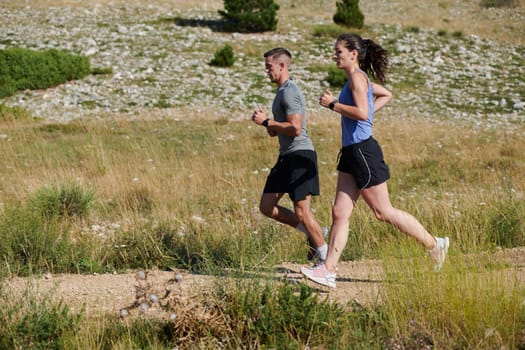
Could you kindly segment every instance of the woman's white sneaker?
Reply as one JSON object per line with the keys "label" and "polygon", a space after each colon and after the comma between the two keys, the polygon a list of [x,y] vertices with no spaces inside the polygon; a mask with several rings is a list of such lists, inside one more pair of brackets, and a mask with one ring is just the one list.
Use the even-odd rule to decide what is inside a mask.
{"label": "woman's white sneaker", "polygon": [[336,288],[336,274],[330,274],[323,263],[318,265],[311,268],[305,267],[301,267],[301,273],[311,280],[319,284],[332,288]]}
{"label": "woman's white sneaker", "polygon": [[442,267],[446,257],[450,243],[448,237],[440,238],[435,236],[436,240],[436,247],[433,249],[429,251],[429,252],[431,256],[434,261],[434,270],[436,271],[440,271]]}

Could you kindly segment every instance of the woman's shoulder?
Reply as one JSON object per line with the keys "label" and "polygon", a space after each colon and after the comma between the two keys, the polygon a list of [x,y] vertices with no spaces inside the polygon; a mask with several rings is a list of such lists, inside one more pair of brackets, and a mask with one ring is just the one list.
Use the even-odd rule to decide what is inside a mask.
{"label": "woman's shoulder", "polygon": [[355,79],[362,80],[370,81],[369,80],[368,74],[364,71],[361,69],[359,68],[354,70],[350,73],[353,81]]}
{"label": "woman's shoulder", "polygon": [[367,88],[371,83],[371,82],[368,76],[364,71],[360,69],[356,69],[350,73],[350,75],[352,82],[352,87],[360,87]]}

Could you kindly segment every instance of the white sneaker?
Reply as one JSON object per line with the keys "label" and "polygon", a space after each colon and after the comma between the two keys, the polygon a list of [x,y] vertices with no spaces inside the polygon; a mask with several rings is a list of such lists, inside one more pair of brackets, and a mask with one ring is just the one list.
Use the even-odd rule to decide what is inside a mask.
{"label": "white sneaker", "polygon": [[301,273],[311,280],[319,284],[332,288],[336,288],[336,274],[329,273],[324,264],[320,264],[311,268],[305,267],[301,267]]}
{"label": "white sneaker", "polygon": [[447,237],[442,238],[436,237],[436,247],[433,249],[429,251],[429,252],[431,256],[434,261],[434,270],[436,271],[440,271],[442,267],[446,257],[450,243],[449,242],[449,238]]}

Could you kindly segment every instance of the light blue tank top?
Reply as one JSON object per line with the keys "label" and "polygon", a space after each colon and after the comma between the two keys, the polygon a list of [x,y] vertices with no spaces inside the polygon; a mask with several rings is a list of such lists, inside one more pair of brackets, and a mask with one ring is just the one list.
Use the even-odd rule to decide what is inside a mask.
{"label": "light blue tank top", "polygon": [[[358,121],[347,118],[341,115],[342,139],[342,145],[343,147],[364,141],[372,136],[372,131],[374,111],[374,102],[372,85],[365,72],[361,71],[367,77],[368,83],[367,100],[368,98],[368,119],[365,121]],[[349,88],[349,81],[347,80],[339,96],[338,101],[343,104],[354,106],[356,105],[352,94]]]}

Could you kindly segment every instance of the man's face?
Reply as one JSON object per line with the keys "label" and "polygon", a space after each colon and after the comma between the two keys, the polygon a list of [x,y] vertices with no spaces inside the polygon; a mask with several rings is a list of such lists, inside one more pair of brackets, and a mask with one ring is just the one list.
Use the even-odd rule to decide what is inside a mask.
{"label": "man's face", "polygon": [[266,57],[265,62],[265,71],[269,78],[271,82],[275,82],[279,81],[280,75],[282,71],[282,65],[273,59],[273,57]]}

